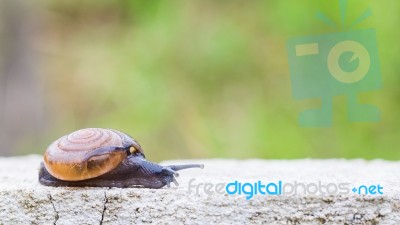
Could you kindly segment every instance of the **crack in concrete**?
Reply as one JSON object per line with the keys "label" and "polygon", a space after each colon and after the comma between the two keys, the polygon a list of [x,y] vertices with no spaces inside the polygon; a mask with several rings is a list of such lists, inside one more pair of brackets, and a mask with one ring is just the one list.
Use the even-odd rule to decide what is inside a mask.
{"label": "crack in concrete", "polygon": [[104,203],[103,207],[102,214],[100,222],[100,225],[101,225],[103,224],[104,216],[106,209],[106,204],[108,203],[107,192],[108,191],[104,191]]}
{"label": "crack in concrete", "polygon": [[55,213],[55,220],[53,224],[56,225],[59,218],[59,214],[58,211],[57,211],[53,201],[53,199],[50,193],[47,195],[49,196],[49,200],[52,206]]}

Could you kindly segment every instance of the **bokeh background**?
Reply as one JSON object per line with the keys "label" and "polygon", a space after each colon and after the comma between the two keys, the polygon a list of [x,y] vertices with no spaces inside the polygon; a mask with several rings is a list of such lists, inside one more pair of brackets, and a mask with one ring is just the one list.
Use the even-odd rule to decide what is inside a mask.
{"label": "bokeh background", "polygon": [[346,117],[346,100],[343,95],[334,98],[333,126],[328,128],[303,128],[298,125],[298,112],[321,104],[317,98],[298,102],[292,96],[286,42],[288,38],[337,32],[316,18],[316,11],[322,11],[340,25],[339,6],[337,0],[202,1],[110,1],[41,0],[37,1],[0,0],[0,155],[42,154],[52,141],[65,134],[84,127],[107,127],[125,131],[137,139],[144,148],[149,158],[156,161],[166,159],[218,157],[231,158],[326,158],[331,157],[400,159],[400,83],[399,42],[400,2],[396,0],[371,1],[361,0],[349,0],[347,15],[348,25],[370,6],[374,15],[354,28],[376,28],[383,83],[381,90],[360,94],[361,101],[379,106],[383,119],[378,123],[350,123]]}

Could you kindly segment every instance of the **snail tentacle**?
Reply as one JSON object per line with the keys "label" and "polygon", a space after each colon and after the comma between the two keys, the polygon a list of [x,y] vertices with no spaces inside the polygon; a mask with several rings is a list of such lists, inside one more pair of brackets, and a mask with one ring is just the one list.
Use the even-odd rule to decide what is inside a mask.
{"label": "snail tentacle", "polygon": [[177,171],[185,169],[194,168],[199,168],[203,169],[204,167],[204,165],[202,164],[186,164],[184,165],[174,165],[166,166],[169,168],[174,171]]}
{"label": "snail tentacle", "polygon": [[179,186],[179,184],[175,178],[174,177],[173,181],[176,186]]}

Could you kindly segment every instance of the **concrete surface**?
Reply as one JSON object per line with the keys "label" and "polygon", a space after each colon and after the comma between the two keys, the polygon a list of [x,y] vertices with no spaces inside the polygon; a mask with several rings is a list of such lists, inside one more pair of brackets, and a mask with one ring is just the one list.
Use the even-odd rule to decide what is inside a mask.
{"label": "concrete surface", "polygon": [[[281,160],[223,160],[221,159],[165,162],[161,164],[200,162],[205,164],[205,170],[196,169],[181,171],[178,180],[181,186],[154,190],[149,189],[87,188],[53,188],[41,186],[36,179],[41,156],[32,156],[0,158],[0,224],[151,224],[297,224],[400,224],[400,163],[377,160],[372,161],[354,160],[295,160],[291,161]],[[360,195],[356,193],[336,194],[325,195],[317,194],[279,195],[256,195],[248,201],[244,195],[213,194],[209,196],[201,185],[196,195],[196,187],[192,188],[192,193],[188,194],[188,185],[191,178],[195,178],[192,185],[206,182],[214,184],[231,182],[237,180],[241,182],[255,182],[259,180],[266,183],[281,181],[285,183],[290,182],[321,183],[350,183],[349,187],[364,185],[381,185],[383,194]]]}

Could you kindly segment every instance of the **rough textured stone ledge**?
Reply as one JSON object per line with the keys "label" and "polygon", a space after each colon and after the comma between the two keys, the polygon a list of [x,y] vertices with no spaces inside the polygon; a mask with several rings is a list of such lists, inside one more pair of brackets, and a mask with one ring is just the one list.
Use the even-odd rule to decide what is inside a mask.
{"label": "rough textured stone ledge", "polygon": [[[276,224],[400,224],[400,163],[377,160],[372,161],[354,160],[295,160],[291,161],[281,160],[223,160],[169,161],[161,164],[201,162],[207,167],[203,170],[192,170],[182,171],[177,179],[181,186],[154,190],[149,189],[65,188],[53,188],[41,186],[37,181],[38,166],[41,160],[41,156],[27,156],[23,157],[0,158],[0,224],[125,224],[132,223],[145,224],[149,223],[156,224],[263,224],[267,223]],[[363,184],[367,185],[380,184],[384,189],[384,195],[360,195],[353,193],[328,195],[264,196],[258,195],[247,201],[244,196],[235,196],[214,194],[210,196],[205,193],[203,189],[199,189],[199,193],[188,193],[188,184],[191,178],[197,178],[193,183],[209,182],[215,184],[222,182],[227,183],[236,180],[244,182],[261,180],[267,182],[274,182],[281,180],[287,182],[295,181],[308,183],[321,181],[323,183],[348,182],[355,186]]]}

